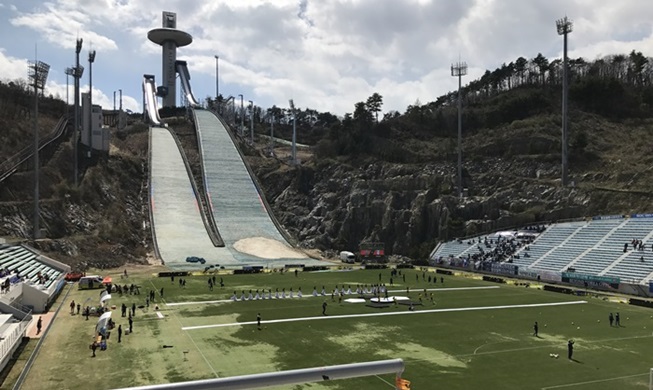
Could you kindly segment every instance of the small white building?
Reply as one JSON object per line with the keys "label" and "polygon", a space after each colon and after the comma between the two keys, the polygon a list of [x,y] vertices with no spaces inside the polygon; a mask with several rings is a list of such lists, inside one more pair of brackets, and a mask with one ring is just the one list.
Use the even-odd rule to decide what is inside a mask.
{"label": "small white building", "polygon": [[110,137],[109,128],[103,126],[103,120],[102,107],[98,105],[93,105],[90,117],[91,119],[89,127],[89,93],[82,93],[82,121],[81,144],[88,146],[92,149],[108,152]]}

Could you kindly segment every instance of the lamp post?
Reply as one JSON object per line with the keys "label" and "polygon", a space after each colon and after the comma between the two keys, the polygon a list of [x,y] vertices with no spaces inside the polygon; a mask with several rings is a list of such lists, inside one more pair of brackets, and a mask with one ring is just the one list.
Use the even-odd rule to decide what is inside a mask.
{"label": "lamp post", "polygon": [[76,188],[78,185],[78,149],[79,127],[80,118],[79,117],[79,81],[83,73],[83,67],[80,67],[79,62],[79,55],[81,51],[83,41],[81,37],[76,40],[76,58],[75,77],[74,94],[75,92],[74,101],[74,125],[73,138],[74,160],[74,184]]}
{"label": "lamp post", "polygon": [[66,79],[67,84],[66,85],[66,112],[68,115],[69,111],[69,76],[73,76],[75,71],[74,68],[69,67],[65,69]]}
{"label": "lamp post", "polygon": [[568,34],[572,32],[574,23],[565,16],[565,17],[556,21],[556,25],[558,34],[563,36],[563,75],[562,98],[562,154],[561,171],[562,169],[561,181],[563,186],[568,185],[568,61],[567,52]]}
{"label": "lamp post", "polygon": [[451,65],[451,75],[458,78],[458,94],[457,98],[458,114],[458,139],[457,143],[458,147],[457,170],[457,182],[459,199],[463,197],[462,168],[462,108],[461,85],[461,80],[462,76],[467,74],[467,64],[463,62],[459,62]]}
{"label": "lamp post", "polygon": [[218,100],[220,95],[219,94],[219,56],[217,55],[213,56],[215,57],[216,75],[216,103]]}
{"label": "lamp post", "polygon": [[249,100],[250,112],[250,139],[251,145],[254,145],[253,119],[254,113],[254,108],[253,101]]}
{"label": "lamp post", "polygon": [[29,80],[33,83],[35,100],[34,131],[34,204],[33,227],[33,239],[40,239],[40,229],[39,224],[40,220],[39,201],[39,139],[38,116],[38,90],[43,91],[50,67],[49,65],[40,61],[36,61],[30,64],[29,69]]}
{"label": "lamp post", "polygon": [[88,55],[89,69],[89,101],[88,99],[89,104],[88,111],[89,109],[88,120],[88,129],[87,133],[88,139],[88,158],[90,158],[92,151],[92,121],[93,115],[92,92],[92,65],[95,59],[96,54],[96,50],[91,50]]}
{"label": "lamp post", "polygon": [[239,133],[241,137],[243,136],[244,128],[244,116],[243,95],[241,94],[237,95],[240,97],[241,103],[241,108],[240,112],[241,124],[239,131]]}

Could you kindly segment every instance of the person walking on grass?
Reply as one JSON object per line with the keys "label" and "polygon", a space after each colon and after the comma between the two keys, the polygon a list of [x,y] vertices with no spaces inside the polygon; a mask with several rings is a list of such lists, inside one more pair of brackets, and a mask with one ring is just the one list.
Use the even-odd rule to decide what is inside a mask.
{"label": "person walking on grass", "polygon": [[130,335],[133,331],[133,321],[132,317],[129,317],[128,319],[129,329],[129,330]]}
{"label": "person walking on grass", "polygon": [[261,317],[260,313],[257,313],[257,326],[260,331],[261,329]]}
{"label": "person walking on grass", "polygon": [[121,343],[122,332],[122,328],[120,324],[118,327],[118,343]]}
{"label": "person walking on grass", "polygon": [[92,355],[92,357],[96,357],[96,353],[97,345],[94,341],[91,345]]}
{"label": "person walking on grass", "polygon": [[614,318],[612,313],[609,313],[609,322],[611,328],[613,326]]}
{"label": "person walking on grass", "polygon": [[74,299],[70,304],[70,314],[73,315],[74,315],[75,305],[76,307]]}
{"label": "person walking on grass", "polygon": [[533,330],[534,330],[533,336],[538,337],[538,332],[539,328],[538,323],[536,320],[533,326]]}
{"label": "person walking on grass", "polygon": [[569,340],[568,343],[568,359],[570,360],[574,360],[572,359],[573,355],[574,342],[573,340]]}
{"label": "person walking on grass", "polygon": [[326,300],[325,300],[322,305],[322,314],[325,315],[326,315],[327,304]]}

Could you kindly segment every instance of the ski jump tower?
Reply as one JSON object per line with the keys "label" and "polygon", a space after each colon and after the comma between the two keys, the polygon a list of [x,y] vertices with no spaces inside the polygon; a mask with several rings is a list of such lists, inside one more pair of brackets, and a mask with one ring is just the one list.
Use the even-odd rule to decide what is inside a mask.
{"label": "ski jump tower", "polygon": [[157,28],[148,32],[148,39],[153,42],[162,46],[162,84],[163,90],[160,94],[162,97],[162,107],[176,107],[176,48],[189,45],[192,41],[192,36],[186,32],[176,29],[176,13],[163,11],[162,20],[162,28]]}

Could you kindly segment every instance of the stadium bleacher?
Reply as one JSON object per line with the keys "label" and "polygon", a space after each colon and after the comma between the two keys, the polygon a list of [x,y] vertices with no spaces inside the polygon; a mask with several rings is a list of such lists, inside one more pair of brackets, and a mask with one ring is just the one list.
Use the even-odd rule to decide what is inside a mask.
{"label": "stadium bleacher", "polygon": [[[525,270],[561,272],[568,271],[600,276],[618,277],[629,283],[644,284],[653,279],[653,215],[646,215],[596,217],[591,220],[578,221],[552,224],[545,230],[528,246],[522,245],[509,261]],[[496,239],[495,233],[470,239],[449,241],[439,245],[431,254],[431,260],[437,262],[446,259],[468,259],[472,255],[479,252],[478,245],[484,250],[492,250],[481,243],[487,237]],[[633,241],[640,241],[645,245],[643,250],[633,247]]]}

